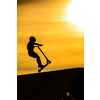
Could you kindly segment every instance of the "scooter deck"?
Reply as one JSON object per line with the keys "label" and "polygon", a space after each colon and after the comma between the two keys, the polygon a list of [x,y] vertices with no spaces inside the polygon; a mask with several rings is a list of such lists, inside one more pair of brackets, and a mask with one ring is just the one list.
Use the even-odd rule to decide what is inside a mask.
{"label": "scooter deck", "polygon": [[48,64],[44,65],[45,66],[40,69],[38,69],[39,74],[41,71],[42,70],[49,64],[51,63],[46,63]]}

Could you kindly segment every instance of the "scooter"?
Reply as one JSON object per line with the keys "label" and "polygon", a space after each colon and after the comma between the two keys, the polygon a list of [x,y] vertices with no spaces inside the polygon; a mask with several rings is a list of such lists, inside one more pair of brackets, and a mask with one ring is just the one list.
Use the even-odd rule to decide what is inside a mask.
{"label": "scooter", "polygon": [[48,59],[39,46],[37,46],[38,48],[44,56],[45,57],[47,61],[46,65],[45,65],[40,69],[38,70],[39,74],[43,68],[44,69],[47,65],[51,63],[52,62]]}

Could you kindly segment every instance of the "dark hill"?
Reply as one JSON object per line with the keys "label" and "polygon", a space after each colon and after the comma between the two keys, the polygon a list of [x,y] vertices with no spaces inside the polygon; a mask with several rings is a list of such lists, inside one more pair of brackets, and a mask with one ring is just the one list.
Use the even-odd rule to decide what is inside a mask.
{"label": "dark hill", "polygon": [[[57,71],[48,72],[33,74],[17,76],[17,100],[61,100],[66,93],[67,92],[68,92],[77,100],[84,100],[84,68],[72,68],[74,69],[69,69]],[[65,100],[67,100],[66,98]]]}

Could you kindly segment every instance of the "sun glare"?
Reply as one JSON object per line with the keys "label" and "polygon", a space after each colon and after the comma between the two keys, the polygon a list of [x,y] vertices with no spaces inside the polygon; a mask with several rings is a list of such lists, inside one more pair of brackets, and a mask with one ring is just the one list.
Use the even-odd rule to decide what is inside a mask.
{"label": "sun glare", "polygon": [[78,27],[81,28],[83,28],[84,21],[83,8],[84,5],[83,0],[74,0],[70,3],[69,4],[67,7],[66,16],[65,20],[73,23]]}

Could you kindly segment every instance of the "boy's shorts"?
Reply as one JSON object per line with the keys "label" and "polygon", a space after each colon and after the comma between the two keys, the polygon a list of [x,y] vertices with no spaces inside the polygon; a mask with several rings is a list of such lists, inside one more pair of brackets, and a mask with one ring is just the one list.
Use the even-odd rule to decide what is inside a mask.
{"label": "boy's shorts", "polygon": [[34,53],[29,53],[29,56],[36,58],[38,58],[39,57],[37,53],[33,52]]}

